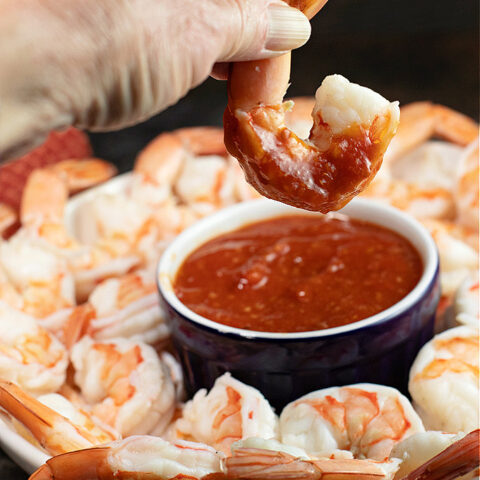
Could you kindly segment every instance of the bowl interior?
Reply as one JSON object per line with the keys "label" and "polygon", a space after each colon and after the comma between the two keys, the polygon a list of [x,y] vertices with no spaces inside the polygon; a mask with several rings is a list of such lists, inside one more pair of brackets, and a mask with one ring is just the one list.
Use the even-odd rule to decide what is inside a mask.
{"label": "bowl interior", "polygon": [[315,331],[292,333],[281,333],[259,332],[231,327],[214,322],[188,309],[176,296],[173,287],[176,274],[185,259],[197,248],[209,240],[220,235],[257,221],[288,215],[322,215],[315,212],[310,212],[265,199],[255,200],[230,207],[202,220],[186,230],[174,240],[161,258],[158,269],[158,279],[160,292],[166,302],[178,312],[190,320],[220,332],[240,335],[249,338],[276,338],[281,339],[290,338],[295,339],[341,333],[387,319],[408,308],[421,298],[431,283],[438,268],[438,254],[433,240],[425,228],[417,221],[396,209],[372,200],[356,198],[336,214],[346,214],[353,218],[370,222],[387,228],[398,233],[409,240],[421,256],[423,264],[423,272],[420,280],[414,289],[396,304],[373,316],[348,325]]}

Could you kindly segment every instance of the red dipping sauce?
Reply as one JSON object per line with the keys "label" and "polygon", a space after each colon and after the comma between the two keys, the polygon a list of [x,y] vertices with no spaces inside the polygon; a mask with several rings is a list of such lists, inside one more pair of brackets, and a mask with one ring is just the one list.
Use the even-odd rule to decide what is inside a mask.
{"label": "red dipping sauce", "polygon": [[383,227],[337,214],[322,216],[286,216],[252,224],[210,240],[189,255],[180,268],[174,283],[175,293],[182,303],[195,312],[213,321],[238,328],[268,332],[298,332],[318,330],[349,324],[376,314],[398,302],[414,288],[420,279],[423,268],[421,257],[407,239]]}

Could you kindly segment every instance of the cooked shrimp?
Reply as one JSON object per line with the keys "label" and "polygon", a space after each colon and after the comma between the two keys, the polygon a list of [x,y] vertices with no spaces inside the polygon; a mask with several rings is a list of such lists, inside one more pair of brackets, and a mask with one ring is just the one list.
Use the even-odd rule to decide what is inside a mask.
{"label": "cooked shrimp", "polygon": [[346,479],[369,480],[392,479],[398,467],[399,461],[395,459],[381,462],[369,460],[347,459],[311,458],[301,456],[289,446],[283,446],[279,451],[277,442],[264,441],[261,448],[248,446],[251,442],[247,441],[232,445],[232,456],[225,460],[227,478],[233,479],[265,480],[276,479],[319,480],[323,479],[338,480]]}
{"label": "cooked shrimp", "polygon": [[[396,445],[391,452],[390,458],[397,458],[402,460],[400,467],[396,474],[394,479],[402,479],[421,466],[425,470],[425,463],[431,466],[432,470],[426,470],[425,474],[431,474],[440,467],[444,467],[442,474],[446,476],[446,467],[455,475],[450,478],[456,478],[460,475],[479,467],[479,431],[477,430],[468,435],[462,434],[449,434],[436,431],[423,432],[412,435]],[[440,454],[439,464],[427,462]],[[474,472],[467,476],[461,476],[462,480],[473,478]],[[417,475],[413,474],[408,478],[417,479]],[[441,465],[440,461],[445,461],[446,465]],[[443,452],[450,447],[449,452]]]}
{"label": "cooked shrimp", "polygon": [[455,194],[458,208],[458,222],[463,225],[479,230],[479,186],[480,176],[479,153],[479,140],[478,138],[466,148],[460,160],[460,164],[458,170],[458,176]]}
{"label": "cooked shrimp", "polygon": [[461,324],[469,325],[473,327],[480,327],[479,288],[479,271],[472,271],[470,275],[464,280],[456,292],[455,301],[455,309],[456,321]]}
{"label": "cooked shrimp", "polygon": [[[328,76],[316,93],[316,104],[313,112],[314,124],[308,140],[303,141],[285,126],[285,112],[291,108],[291,102],[281,104],[288,85],[290,70],[290,53],[273,59],[232,64],[228,81],[228,105],[224,115],[225,143],[229,152],[238,159],[250,184],[265,196],[299,207],[325,212],[340,208],[366,187],[380,167],[384,153],[397,128],[399,117],[398,105],[390,103],[379,95],[370,90],[351,83],[340,75]],[[300,6],[312,15],[322,7],[326,0],[316,0],[305,9],[305,2],[291,2],[295,6]]]}
{"label": "cooked shrimp", "polygon": [[174,205],[188,206],[201,216],[242,199],[243,191],[239,192],[237,187],[248,192],[244,178],[239,176],[237,170],[231,167],[233,163],[226,151],[223,139],[223,130],[212,127],[194,127],[161,134],[142,151],[136,160],[131,191],[133,197],[148,205],[163,206],[175,199]]}
{"label": "cooked shrimp", "polygon": [[[98,242],[84,243],[74,238],[68,233],[63,221],[65,207],[68,194],[67,186],[60,176],[51,170],[41,169],[34,171],[29,177],[22,196],[21,215],[22,228],[13,238],[18,238],[32,246],[38,247],[64,261],[68,266],[68,270],[73,274],[75,282],[75,292],[78,299],[83,301],[98,282],[106,278],[123,274],[140,263],[141,258],[132,251],[131,239],[127,236],[113,235]],[[121,223],[123,229],[131,228],[131,222],[126,222],[125,218],[138,217],[139,210],[132,212],[125,208],[122,217],[123,223],[119,221],[114,211],[107,208],[102,214],[105,221]],[[90,217],[88,223],[91,230],[93,214],[89,211]],[[90,230],[86,228],[86,236]]]}
{"label": "cooked shrimp", "polygon": [[65,379],[68,362],[68,356],[65,348],[55,337],[39,325],[34,318],[11,307],[0,300],[0,378],[14,382],[27,392],[34,395],[39,395],[54,392],[61,386]]}
{"label": "cooked shrimp", "polygon": [[[134,168],[134,178],[132,186],[132,194],[134,198],[138,198],[148,205],[159,205],[166,201],[173,193],[177,181],[180,177],[186,161],[194,162],[191,168],[195,168],[197,158],[202,160],[200,164],[211,170],[208,174],[207,180],[213,181],[213,186],[199,185],[201,191],[207,190],[212,193],[221,185],[226,153],[225,147],[223,143],[223,133],[221,129],[210,127],[198,127],[163,133],[154,139],[137,157]],[[183,193],[190,193],[183,188]],[[203,159],[208,159],[204,164]]]}
{"label": "cooked shrimp", "polygon": [[207,445],[197,443],[181,441],[170,443],[158,437],[144,436],[131,436],[131,437],[99,447],[69,453],[55,457],[49,460],[31,476],[29,480],[112,480],[121,478],[161,480],[178,479],[198,480],[204,477],[222,479],[222,475],[214,475],[222,470],[223,455]]}
{"label": "cooked shrimp", "polygon": [[272,408],[259,391],[231,377],[228,372],[217,379],[214,385],[208,394],[205,389],[199,390],[192,399],[183,408],[182,416],[170,427],[170,438],[181,439],[203,442],[212,446],[228,455],[233,442],[247,437],[254,436],[266,438],[276,437],[278,420]]}
{"label": "cooked shrimp", "polygon": [[[115,440],[120,437],[114,430],[104,425],[86,412],[77,408],[65,398],[58,394],[50,394],[41,396],[36,400],[12,383],[0,379],[0,407],[7,411],[12,418],[21,423],[39,444],[51,455],[56,455],[97,445]],[[19,433],[31,440],[23,430],[19,429]]]}
{"label": "cooked shrimp", "polygon": [[[457,210],[457,203],[455,197],[455,180],[457,176],[459,162],[465,145],[475,138],[478,127],[472,119],[441,105],[433,105],[427,102],[419,102],[404,106],[400,109],[401,119],[399,130],[385,154],[384,167],[365,191],[365,195],[381,199],[419,218],[454,220]],[[448,141],[428,141],[432,136],[442,137]]]}
{"label": "cooked shrimp", "polygon": [[441,105],[433,104],[429,102],[415,102],[401,107],[401,121],[396,135],[388,149],[385,155],[385,163],[390,164],[417,146],[433,137],[441,138],[458,145],[465,146],[474,140],[478,135],[478,125],[470,118],[445,106]]}
{"label": "cooked shrimp", "polygon": [[14,225],[17,221],[18,217],[16,211],[10,206],[4,203],[0,202],[0,236],[2,236],[6,233],[8,229]]}
{"label": "cooked shrimp", "polygon": [[172,417],[175,405],[175,395],[173,383],[166,368],[152,347],[145,344],[124,339],[118,339],[100,342],[85,337],[74,345],[71,352],[71,360],[75,370],[74,381],[94,415],[124,436],[135,434],[161,433]]}
{"label": "cooked shrimp", "polygon": [[466,227],[462,227],[451,222],[445,222],[425,219],[421,222],[429,231],[434,239],[438,249],[440,258],[440,278],[442,294],[450,299],[455,293],[464,279],[469,275],[471,271],[478,271],[479,266],[478,241],[478,233],[473,230]]}
{"label": "cooked shrimp", "polygon": [[308,454],[316,456],[332,456],[342,458],[369,458],[381,461],[387,457],[395,444],[414,433],[424,431],[422,423],[409,401],[394,388],[371,384],[358,384],[349,386],[326,388],[306,395],[286,406],[280,417],[280,438],[283,443],[303,448]]}
{"label": "cooked shrimp", "polygon": [[88,303],[91,309],[84,305],[77,307],[78,314],[72,314],[67,325],[63,327],[66,333],[65,337],[69,339],[67,343],[72,346],[84,333],[96,340],[105,340],[120,337],[155,345],[167,338],[169,334],[169,329],[165,322],[164,314],[159,305],[156,285],[145,272],[138,271],[118,278],[108,279],[99,284],[89,296]]}
{"label": "cooked shrimp", "polygon": [[66,183],[69,194],[73,194],[91,187],[106,181],[116,175],[117,171],[116,167],[112,164],[104,160],[97,158],[87,158],[83,159],[75,159],[63,160],[48,167],[48,169],[54,172],[62,177]]}
{"label": "cooked shrimp", "polygon": [[66,262],[49,252],[32,244],[20,235],[16,235],[7,242],[0,243],[0,259],[4,272],[10,283],[21,296],[21,310],[38,318],[45,318],[61,310],[67,311],[75,305],[75,290],[74,279],[68,268]]}
{"label": "cooked shrimp", "polygon": [[[342,207],[355,195],[365,188],[380,167],[384,151],[395,132],[399,117],[398,105],[390,103],[374,92],[351,83],[340,75],[328,76],[316,93],[316,106],[313,113],[314,123],[308,142],[302,140],[284,126],[284,113],[291,105],[287,103],[280,103],[288,81],[290,60],[288,56],[256,62],[245,62],[234,65],[230,76],[229,95],[229,105],[224,115],[226,145],[229,150],[240,162],[248,180],[260,193],[271,198],[303,208],[325,212]],[[269,90],[270,85],[283,85],[283,93]],[[251,98],[243,86],[248,85],[259,97]],[[275,75],[281,77],[270,83],[264,77]]]}
{"label": "cooked shrimp", "polygon": [[470,431],[479,427],[478,399],[479,395],[479,336],[478,329],[465,326],[461,326],[446,331],[436,336],[421,348],[410,370],[409,390],[414,402],[414,406],[428,429],[440,430],[450,433],[457,433],[461,431]]}

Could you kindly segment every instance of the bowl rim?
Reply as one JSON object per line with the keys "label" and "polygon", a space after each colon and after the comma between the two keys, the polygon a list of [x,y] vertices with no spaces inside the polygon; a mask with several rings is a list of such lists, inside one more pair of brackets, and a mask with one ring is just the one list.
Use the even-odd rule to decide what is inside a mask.
{"label": "bowl rim", "polygon": [[[428,230],[414,218],[398,209],[375,200],[363,198],[355,198],[345,208],[333,214],[344,213],[349,216],[348,207],[369,208],[393,215],[400,221],[414,230],[423,243],[426,251],[425,259],[417,247],[413,245],[422,258],[423,266],[423,273],[415,287],[397,303],[374,315],[353,323],[331,328],[301,332],[265,332],[238,328],[215,322],[191,310],[177,298],[173,288],[173,280],[182,263],[194,250],[215,237],[253,223],[291,214],[315,215],[320,213],[301,210],[269,199],[261,198],[237,204],[223,209],[198,221],[178,235],[166,249],[157,264],[156,275],[157,288],[163,301],[178,314],[195,325],[222,335],[244,339],[295,341],[306,339],[327,337],[350,333],[381,324],[394,319],[413,308],[434,285],[439,269],[439,257],[436,245]],[[168,268],[177,251],[178,246],[219,224],[227,217],[239,215],[262,204],[271,206],[268,213],[252,220],[247,219],[235,227],[223,230],[187,249],[187,253],[180,253],[182,259],[172,276]],[[391,227],[391,230],[413,243],[411,239]],[[374,224],[383,225],[374,220],[367,220]]]}

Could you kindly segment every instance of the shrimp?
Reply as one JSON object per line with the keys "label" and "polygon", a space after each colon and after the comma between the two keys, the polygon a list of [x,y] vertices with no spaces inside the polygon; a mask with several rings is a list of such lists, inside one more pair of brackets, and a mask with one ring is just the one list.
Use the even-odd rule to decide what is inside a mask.
{"label": "shrimp", "polygon": [[121,337],[154,345],[158,345],[169,336],[169,329],[165,322],[165,316],[159,305],[156,285],[143,270],[116,278],[108,279],[99,284],[89,296],[88,303],[78,307],[76,314],[71,315],[67,324],[63,326],[64,336],[68,345],[72,345],[85,333],[95,340],[106,340]]}
{"label": "shrimp", "polygon": [[[74,279],[76,298],[82,302],[98,282],[105,278],[124,274],[132,268],[140,263],[140,258],[132,251],[131,244],[120,236],[99,242],[90,244],[82,243],[69,234],[63,222],[64,211],[68,194],[67,185],[57,173],[47,169],[34,170],[29,177],[22,196],[21,213],[22,228],[11,240],[16,239],[54,255],[57,259],[65,262]],[[125,220],[131,212],[125,209],[122,226],[126,229],[129,225]],[[106,217],[111,221],[114,212],[108,211]],[[50,186],[46,190],[45,185]],[[134,216],[139,212],[133,212]]]}
{"label": "shrimp", "polygon": [[[385,154],[384,167],[363,194],[387,202],[419,218],[427,218],[452,220],[456,217],[458,208],[455,192],[455,181],[464,146],[474,139],[478,131],[478,126],[472,119],[441,105],[434,105],[427,102],[418,102],[401,107],[401,120],[398,132]],[[428,141],[431,136],[443,137],[446,141]]]}
{"label": "shrimp", "polygon": [[[303,141],[285,126],[285,112],[291,108],[292,103],[281,103],[288,85],[290,69],[290,53],[276,58],[251,62],[240,62],[232,65],[228,81],[228,105],[224,115],[225,143],[229,152],[239,160],[249,183],[264,196],[302,208],[324,212],[340,208],[366,187],[380,167],[384,153],[396,130],[399,120],[398,104],[392,104],[371,90],[350,83],[340,75],[329,76],[323,82],[316,94],[316,103],[313,112],[314,125],[308,140]],[[324,5],[324,0],[311,1],[311,15]]]}
{"label": "shrimp", "polygon": [[468,228],[457,225],[455,223],[424,219],[422,223],[428,229],[436,243],[439,252],[440,260],[440,279],[442,294],[451,299],[464,279],[473,271],[478,271],[479,266],[478,241],[478,233]]}
{"label": "shrimp", "polygon": [[55,457],[49,460],[31,476],[29,480],[112,480],[121,478],[138,479],[147,478],[153,480],[184,479],[197,480],[206,477],[219,480],[225,477],[221,474],[222,468],[223,455],[207,445],[197,443],[181,441],[170,443],[158,437],[146,436],[133,436],[99,447],[69,453]]}
{"label": "shrimp", "polygon": [[3,270],[9,281],[19,294],[21,304],[20,309],[24,312],[37,318],[43,319],[62,310],[66,315],[76,303],[74,278],[65,262],[51,253],[31,244],[19,235],[0,245],[0,260]]}
{"label": "shrimp", "polygon": [[320,456],[332,456],[342,458],[368,458],[381,461],[387,458],[394,444],[414,433],[424,431],[422,423],[409,401],[394,388],[371,384],[358,384],[350,386],[326,388],[306,395],[286,406],[280,415],[280,438],[283,443],[303,448],[309,455]]}
{"label": "shrimp", "polygon": [[71,361],[75,371],[74,381],[92,414],[124,436],[136,434],[161,433],[172,418],[175,406],[175,395],[174,386],[167,369],[151,346],[141,343],[119,338],[108,341],[94,341],[89,337],[84,337],[71,349]]}
{"label": "shrimp", "polygon": [[214,385],[208,394],[205,389],[199,390],[192,399],[184,406],[181,417],[175,421],[170,430],[168,438],[181,439],[203,442],[210,445],[228,455],[233,442],[251,436],[270,438],[277,436],[277,426],[278,420],[272,408],[259,391],[231,377],[230,373],[225,373],[215,381]]}
{"label": "shrimp", "polygon": [[[56,455],[113,441],[119,438],[119,434],[93,417],[87,412],[77,408],[63,396],[55,393],[40,396],[36,399],[27,394],[13,383],[0,380],[0,407],[15,419],[15,425],[18,431],[32,443],[38,442],[49,454]],[[18,422],[26,428],[30,435],[20,429],[16,422]]]}
{"label": "shrimp", "polygon": [[457,221],[462,225],[473,228],[478,232],[479,226],[479,180],[480,176],[479,153],[479,140],[478,138],[466,148],[460,160],[460,164],[458,170],[458,174],[455,192],[458,209],[458,214]]}
{"label": "shrimp", "polygon": [[398,459],[386,460],[381,462],[369,460],[347,459],[313,458],[304,455],[297,449],[268,440],[259,443],[257,439],[248,439],[232,445],[232,456],[225,460],[227,478],[234,479],[264,480],[277,479],[319,480],[324,479],[336,480],[346,479],[369,480],[392,479],[400,463]]}
{"label": "shrimp", "polygon": [[473,327],[480,327],[479,290],[479,271],[472,271],[470,275],[464,280],[456,292],[455,301],[455,309],[456,321],[460,324],[469,325]]}
{"label": "shrimp", "polygon": [[[390,459],[397,458],[402,460],[400,467],[395,476],[395,479],[402,479],[415,470],[425,464],[430,465],[435,464],[427,462],[444,451],[448,448],[452,446],[450,453],[443,453],[439,460],[446,459],[448,467],[452,467],[454,461],[458,470],[452,469],[456,478],[461,474],[466,473],[479,467],[479,448],[478,441],[480,432],[477,430],[468,435],[462,434],[448,434],[436,431],[430,431],[418,433],[411,436],[396,445],[391,452]],[[464,480],[473,478],[474,472],[470,475],[460,477]],[[414,473],[410,478],[417,478]],[[426,470],[425,474],[433,472]]]}
{"label": "shrimp", "polygon": [[116,167],[110,163],[98,158],[87,158],[83,159],[70,159],[57,162],[47,168],[62,177],[66,183],[69,194],[74,194],[98,184],[106,181],[116,175],[117,171]]}
{"label": "shrimp", "polygon": [[4,236],[9,229],[17,223],[18,217],[16,212],[11,206],[4,203],[0,202],[0,236]]}
{"label": "shrimp", "polygon": [[242,199],[243,190],[249,191],[245,181],[232,166],[235,162],[228,156],[223,140],[223,130],[212,127],[194,127],[161,134],[156,138],[141,152],[136,161],[134,171],[134,178],[130,194],[148,205],[162,206],[174,199],[176,205],[187,205],[203,216],[217,209]]}
{"label": "shrimp", "polygon": [[54,392],[65,382],[68,357],[65,347],[51,334],[39,325],[34,318],[11,307],[4,302],[0,300],[0,378],[14,382],[27,392],[34,395],[39,395]]}
{"label": "shrimp", "polygon": [[457,433],[461,431],[470,431],[480,426],[479,421],[478,403],[479,393],[479,336],[478,329],[465,326],[461,326],[446,331],[436,336],[421,348],[410,370],[409,389],[416,409],[428,429],[441,430],[450,433]]}
{"label": "shrimp", "polygon": [[478,136],[478,126],[475,121],[466,116],[443,105],[433,104],[429,102],[415,102],[402,107],[401,112],[401,121],[396,135],[388,149],[385,155],[385,161],[388,165],[404,155],[415,147],[432,137],[436,137],[444,139],[451,143],[462,146],[466,146]]}

